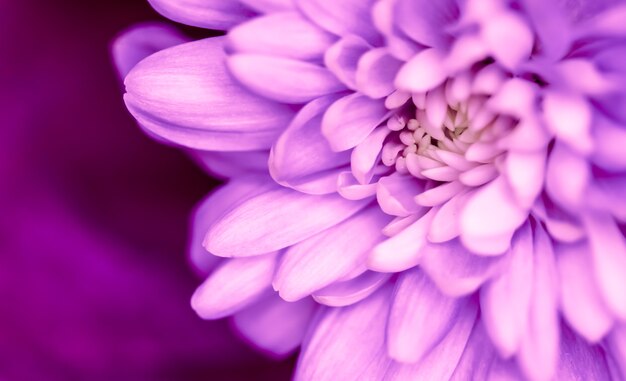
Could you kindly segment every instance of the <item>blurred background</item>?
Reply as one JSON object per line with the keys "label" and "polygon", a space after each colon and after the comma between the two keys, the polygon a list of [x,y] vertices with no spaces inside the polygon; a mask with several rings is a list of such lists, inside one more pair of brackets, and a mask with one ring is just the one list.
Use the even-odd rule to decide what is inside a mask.
{"label": "blurred background", "polygon": [[[181,152],[152,141],[141,132],[123,106],[121,84],[116,75],[108,49],[115,35],[138,21],[163,20],[144,0],[0,0],[0,381],[81,380],[289,380],[294,358],[281,362],[268,361],[236,338],[225,321],[201,321],[189,307],[189,298],[200,281],[189,268],[185,254],[189,215],[195,203],[219,183],[206,175]],[[186,28],[186,32],[198,38],[207,32]]]}

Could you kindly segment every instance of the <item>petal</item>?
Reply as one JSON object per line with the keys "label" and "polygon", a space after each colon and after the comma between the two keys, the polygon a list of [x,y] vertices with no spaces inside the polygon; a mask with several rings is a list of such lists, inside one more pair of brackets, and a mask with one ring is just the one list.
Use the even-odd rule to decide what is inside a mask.
{"label": "petal", "polygon": [[548,162],[546,173],[546,190],[551,199],[564,208],[570,210],[578,210],[583,202],[591,175],[591,169],[585,159],[569,149],[562,144],[557,142],[552,149]]}
{"label": "petal", "polygon": [[386,119],[388,112],[382,100],[374,100],[360,94],[354,93],[340,99],[330,106],[323,118],[322,123],[322,132],[330,144],[333,150],[338,151],[343,151],[354,147],[360,143],[379,125]]}
{"label": "petal", "polygon": [[592,274],[589,270],[592,264],[588,247],[582,243],[565,245],[561,244],[556,247],[560,284],[560,301],[561,309],[565,318],[571,326],[586,339],[592,342],[597,342],[605,336],[613,325],[613,316],[607,309],[602,300],[602,296],[599,291]]}
{"label": "petal", "polygon": [[321,123],[323,114],[336,97],[331,96],[317,99],[304,106],[273,146],[269,164],[270,174],[278,183],[289,186],[311,175],[343,166],[349,163],[350,157],[348,152],[337,153],[333,152],[321,132]]}
{"label": "petal", "polygon": [[204,283],[197,288],[191,299],[191,306],[202,319],[217,319],[230,315],[255,301],[265,292],[269,289],[276,265],[276,253],[272,253],[255,257],[230,259],[225,261]]}
{"label": "petal", "polygon": [[626,377],[626,324],[622,323],[614,328],[607,339],[607,343],[612,355],[615,357],[615,361],[621,372],[622,377]]}
{"label": "petal", "polygon": [[385,329],[389,306],[390,287],[384,287],[374,294],[359,303],[343,308],[329,308],[324,311],[311,335],[304,344],[302,352],[299,358],[294,378],[296,381],[339,380],[348,380],[368,378],[374,380],[383,379],[384,373],[391,361],[384,351]]}
{"label": "petal", "polygon": [[376,195],[377,184],[375,183],[364,185],[358,183],[351,172],[341,172],[338,178],[337,185],[337,192],[343,197],[349,200],[359,200],[367,198]]}
{"label": "petal", "polygon": [[595,149],[591,157],[596,164],[610,171],[622,171],[626,170],[626,156],[623,151],[626,146],[626,129],[604,117],[599,117],[594,120],[593,132],[592,132],[595,143]]}
{"label": "petal", "polygon": [[533,238],[530,226],[527,222],[516,234],[513,240],[509,255],[510,259],[500,275],[487,283],[480,291],[480,299],[482,316],[488,333],[501,356],[507,358],[513,355],[517,350],[527,327],[527,318],[529,313],[533,274],[533,262],[532,253]]}
{"label": "petal", "polygon": [[[517,228],[526,220],[528,212],[511,199],[510,191],[503,178],[499,177],[481,188],[468,200],[465,207],[461,213],[460,219],[461,237],[465,246],[477,254],[488,255],[500,254],[507,250],[510,244],[510,240]],[[484,243],[492,238],[498,238],[495,243]]]}
{"label": "petal", "polygon": [[502,11],[482,24],[481,35],[485,43],[491,51],[495,59],[507,69],[516,69],[519,65],[530,57],[534,42],[534,37],[532,31],[529,26],[523,18],[510,11]]}
{"label": "petal", "polygon": [[349,88],[355,90],[356,88],[356,73],[359,61],[362,55],[371,49],[371,45],[361,38],[354,35],[348,35],[343,37],[329,48],[324,55],[324,62],[326,67],[342,82]]}
{"label": "petal", "polygon": [[475,326],[468,340],[467,345],[450,381],[487,380],[487,376],[490,372],[493,363],[497,356],[490,340],[483,326],[479,321]]}
{"label": "petal", "polygon": [[401,274],[395,287],[394,296],[387,327],[387,345],[389,356],[395,360],[406,363],[414,363],[419,361],[431,351],[446,335],[455,323],[463,299],[451,298],[441,294],[437,288],[420,269],[414,268]]}
{"label": "petal", "polygon": [[236,0],[245,5],[262,13],[268,13],[279,12],[284,11],[295,10],[295,6],[291,0]]}
{"label": "petal", "polygon": [[233,320],[233,325],[246,341],[271,356],[280,359],[288,356],[301,344],[314,314],[316,305],[310,298],[293,303],[285,302],[276,295],[272,294],[250,307],[236,314]]}
{"label": "petal", "polygon": [[406,176],[395,173],[391,175],[383,177],[378,181],[377,192],[377,201],[382,211],[390,215],[404,217],[416,213],[423,208],[414,202],[414,195],[423,191],[424,187],[424,182],[416,179],[412,176]]}
{"label": "petal", "polygon": [[544,96],[543,106],[544,110],[545,120],[548,127],[556,136],[577,151],[584,154],[590,153],[593,148],[590,133],[592,122],[592,114],[591,107],[585,99],[579,96],[554,92],[547,92]]}
{"label": "petal", "polygon": [[468,199],[473,195],[473,191],[469,191],[458,194],[442,205],[431,223],[427,237],[429,241],[434,243],[447,241],[455,238],[460,234],[459,223],[459,216],[460,212],[464,207]]}
{"label": "petal", "polygon": [[224,152],[214,151],[203,151],[195,150],[191,153],[203,167],[212,175],[216,177],[227,178],[233,178],[255,173],[262,174],[267,173],[268,167],[269,151],[263,151]]}
{"label": "petal", "polygon": [[145,58],[157,52],[170,47],[182,44],[190,40],[173,27],[167,24],[154,22],[149,22],[136,25],[123,32],[116,38],[112,46],[112,52],[116,67],[121,78],[124,78],[136,64]]}
{"label": "petal", "polygon": [[227,37],[227,47],[238,53],[252,53],[306,60],[313,60],[320,59],[336,38],[308,21],[296,12],[281,12],[255,18],[229,31]]}
{"label": "petal", "polygon": [[351,169],[354,176],[359,182],[364,185],[370,182],[374,173],[376,166],[380,161],[380,153],[382,149],[384,140],[391,131],[385,127],[379,127],[353,149],[350,158]]}
{"label": "petal", "polygon": [[298,300],[309,294],[326,286],[360,267],[364,267],[366,256],[372,247],[383,239],[380,231],[390,219],[379,211],[377,207],[370,207],[339,224],[293,246],[286,251],[281,261],[274,279],[273,285],[283,299],[290,301]]}
{"label": "petal", "polygon": [[410,92],[425,92],[434,88],[445,80],[447,76],[444,66],[444,59],[442,53],[435,49],[426,49],[417,54],[400,69],[395,79],[395,88]]}
{"label": "petal", "polygon": [[544,380],[550,380],[554,375],[557,367],[559,344],[559,321],[557,309],[557,299],[558,295],[554,255],[550,239],[543,229],[538,224],[535,228],[534,253],[534,274],[532,282],[532,291],[529,318],[528,317],[526,334],[522,336],[521,344],[517,359],[524,373],[531,379]]}
{"label": "petal", "polygon": [[414,40],[423,45],[443,49],[447,48],[452,38],[446,31],[446,28],[455,22],[460,14],[456,0],[445,0],[433,2],[426,0],[398,0],[395,10],[395,20],[401,30]]}
{"label": "petal", "polygon": [[367,266],[371,270],[383,272],[401,272],[418,264],[423,253],[419,250],[426,244],[426,236],[428,229],[436,210],[431,209],[429,212],[397,234],[374,247],[368,259]]}
{"label": "petal", "polygon": [[201,275],[206,276],[217,263],[221,259],[208,252],[203,246],[203,240],[210,226],[226,212],[233,207],[243,201],[261,192],[271,184],[271,180],[265,176],[248,176],[235,179],[220,187],[198,204],[194,211],[192,219],[192,232],[188,250],[191,263]]}
{"label": "petal", "polygon": [[415,364],[407,365],[397,363],[393,363],[388,372],[390,379],[397,380],[449,380],[453,374],[461,358],[471,333],[476,321],[477,310],[475,302],[467,302],[462,306],[454,325],[440,343],[433,348],[421,361]]}
{"label": "petal", "polygon": [[233,75],[248,89],[264,97],[281,102],[292,104],[305,103],[318,97],[338,92],[346,88],[325,68],[312,63],[286,58],[253,54],[235,54],[228,57],[228,67]]}
{"label": "petal", "polygon": [[225,55],[222,48],[223,38],[218,37],[188,43],[161,51],[140,62],[128,75],[125,81],[127,93],[125,99],[128,108],[144,127],[167,140],[194,148],[225,151],[267,148],[292,117],[294,112],[287,106],[276,104],[250,94],[232,80],[224,64]]}
{"label": "petal", "polygon": [[583,215],[582,221],[587,231],[593,266],[592,268],[596,283],[603,297],[606,304],[615,315],[622,319],[626,319],[626,292],[624,292],[624,281],[626,277],[626,242],[623,235],[615,221],[608,213],[595,213],[589,212]]}
{"label": "petal", "polygon": [[368,201],[348,201],[337,195],[312,196],[277,186],[243,202],[226,214],[210,227],[205,240],[205,247],[211,252],[219,256],[251,256],[278,250],[296,243],[308,238],[339,223],[355,213],[366,205]]}
{"label": "petal", "polygon": [[376,0],[345,0],[338,2],[331,0],[293,0],[301,12],[312,21],[330,32],[340,36],[344,36],[350,34],[355,34],[360,36],[371,43],[376,43],[381,39],[376,29],[372,27],[371,13],[370,11]]}
{"label": "petal", "polygon": [[447,242],[434,244],[428,243],[420,248],[421,259],[420,264],[424,272],[428,274],[433,281],[444,294],[456,297],[466,295],[474,292],[487,280],[499,272],[506,256],[492,257],[477,256],[467,251],[457,239]]}
{"label": "petal", "polygon": [[562,325],[562,333],[560,356],[558,368],[555,379],[571,381],[580,380],[606,380],[617,379],[611,377],[608,365],[605,357],[607,353],[599,346],[594,346],[587,343],[564,325]]}
{"label": "petal", "polygon": [[372,98],[382,98],[392,93],[395,89],[393,83],[395,77],[402,64],[402,62],[393,57],[385,48],[373,49],[363,55],[358,62],[356,73],[356,86],[360,92]]}
{"label": "petal", "polygon": [[336,282],[320,290],[316,291],[313,295],[314,300],[321,304],[333,307],[344,307],[359,302],[368,297],[386,283],[392,274],[386,274],[369,271],[367,271],[355,278],[340,282]]}
{"label": "petal", "polygon": [[198,27],[210,29],[224,30],[254,16],[254,12],[250,10],[237,1],[207,0],[148,0],[154,9],[164,16],[170,19],[181,23]]}
{"label": "petal", "polygon": [[535,200],[543,188],[547,154],[546,150],[538,150],[540,151],[526,152],[510,151],[507,155],[504,163],[506,170],[506,178],[514,194],[517,201],[522,207],[529,208],[534,204]]}

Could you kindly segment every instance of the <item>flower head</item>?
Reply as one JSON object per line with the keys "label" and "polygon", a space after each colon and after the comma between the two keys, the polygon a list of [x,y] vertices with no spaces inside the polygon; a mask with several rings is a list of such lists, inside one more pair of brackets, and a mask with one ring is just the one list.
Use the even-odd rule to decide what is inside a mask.
{"label": "flower head", "polygon": [[536,1],[474,0],[461,1],[385,0],[353,1],[295,0],[228,3],[227,7],[192,1],[178,9],[171,0],[154,0],[155,7],[174,19],[197,25],[229,29],[226,36],[193,42],[162,51],[139,63],[126,79],[126,104],[144,128],[164,139],[202,152],[196,154],[211,170],[230,178],[229,183],[205,201],[197,215],[195,242],[215,256],[230,258],[197,290],[191,304],[205,318],[223,317],[254,303],[253,314],[277,316],[281,308],[283,325],[267,317],[255,329],[239,324],[245,335],[251,328],[259,341],[283,340],[285,352],[297,346],[308,329],[296,377],[302,379],[444,379],[520,377],[534,380],[625,377],[626,277],[625,203],[619,196],[625,185],[626,156],[620,149],[626,141],[625,90],[626,70],[618,62],[624,58],[626,6],[607,2],[568,1],[545,4]]}

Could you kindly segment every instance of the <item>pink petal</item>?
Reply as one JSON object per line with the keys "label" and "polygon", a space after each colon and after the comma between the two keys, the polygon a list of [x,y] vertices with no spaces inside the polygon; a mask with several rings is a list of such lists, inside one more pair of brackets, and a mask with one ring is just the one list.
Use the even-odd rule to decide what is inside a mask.
{"label": "pink petal", "polygon": [[337,188],[337,192],[343,197],[349,200],[359,200],[367,198],[376,195],[377,184],[375,183],[364,185],[358,183],[351,172],[343,172],[338,176]]}
{"label": "pink petal", "polygon": [[539,151],[527,152],[510,151],[507,155],[504,164],[506,169],[505,175],[519,205],[526,208],[530,208],[541,191],[543,187],[547,153],[544,149]]}
{"label": "pink petal", "polygon": [[618,379],[615,377],[611,377],[609,367],[607,363],[608,354],[600,345],[591,345],[562,324],[562,334],[559,363],[555,379],[560,380],[605,380]]}
{"label": "pink petal", "polygon": [[390,357],[397,361],[408,363],[414,363],[419,361],[431,351],[446,335],[455,323],[463,299],[451,298],[441,294],[436,287],[421,270],[415,268],[401,274],[395,288],[393,300],[387,327],[387,346]]}
{"label": "pink petal", "polygon": [[556,371],[559,352],[559,324],[557,307],[558,288],[557,290],[555,261],[551,242],[547,234],[540,226],[535,226],[534,253],[534,276],[532,282],[532,291],[530,309],[526,333],[522,338],[520,349],[518,353],[518,361],[525,374],[531,379],[544,380],[551,380]]}
{"label": "pink petal", "polygon": [[270,13],[277,12],[294,10],[295,6],[292,2],[292,0],[236,0],[239,2],[246,5],[252,9],[254,9],[262,13]]}
{"label": "pink petal", "polygon": [[296,116],[273,146],[269,166],[270,173],[277,182],[287,186],[295,184],[311,175],[346,165],[350,159],[349,153],[337,153],[333,152],[321,133],[321,123],[323,114],[336,97],[331,96],[319,98],[307,104]]}
{"label": "pink petal", "polygon": [[387,356],[384,350],[385,330],[389,307],[391,287],[384,287],[371,296],[356,304],[342,308],[330,308],[323,311],[315,329],[304,344],[295,373],[294,379],[300,381],[327,380],[344,380],[357,379],[365,377],[375,380],[383,379],[385,372],[391,361]]}
{"label": "pink petal", "polygon": [[516,234],[513,240],[508,263],[503,269],[501,274],[490,281],[480,290],[480,297],[482,316],[488,333],[501,356],[508,358],[516,352],[522,339],[526,332],[532,288],[533,272],[533,238],[530,226],[527,222]]}
{"label": "pink petal", "polygon": [[461,358],[450,381],[487,380],[492,367],[492,364],[497,357],[490,339],[487,335],[483,325],[480,321],[475,324]]}
{"label": "pink petal", "polygon": [[305,60],[313,60],[321,58],[326,50],[330,47],[336,38],[305,19],[298,12],[279,12],[260,17],[257,17],[230,30],[227,35],[228,47],[238,53],[250,53],[263,54]]}
{"label": "pink petal", "polygon": [[596,284],[606,304],[613,313],[622,319],[626,319],[626,292],[624,292],[624,282],[626,278],[626,243],[623,235],[615,221],[609,214],[600,212],[596,213],[589,212],[584,214],[582,220],[587,232],[593,266],[592,269]]}
{"label": "pink petal", "polygon": [[348,201],[337,195],[312,196],[276,186],[274,188],[242,202],[227,213],[211,226],[205,238],[205,247],[216,255],[228,257],[233,256],[251,256],[278,250],[296,243],[308,238],[339,223],[355,213],[366,205],[368,201]]}
{"label": "pink petal", "polygon": [[320,290],[314,292],[313,297],[318,303],[333,307],[344,307],[359,302],[368,297],[386,283],[390,279],[390,274],[379,273],[370,271],[367,271],[355,278],[348,280],[334,283]]}
{"label": "pink petal", "polygon": [[389,176],[381,177],[378,182],[377,191],[377,200],[382,211],[390,215],[403,217],[417,212],[423,208],[416,204],[413,197],[424,189],[424,182],[416,179],[412,176],[406,176],[395,173]]}
{"label": "pink petal", "polygon": [[149,0],[152,7],[164,16],[169,19],[185,24],[203,28],[212,29],[224,30],[254,16],[254,12],[250,10],[237,1],[205,0]]}
{"label": "pink petal", "polygon": [[290,104],[305,103],[318,97],[342,91],[346,88],[325,68],[312,63],[286,58],[253,54],[235,54],[228,57],[228,67],[233,75],[247,88],[263,97]]}
{"label": "pink petal", "polygon": [[432,209],[428,213],[399,233],[374,247],[368,259],[367,266],[371,270],[383,272],[401,272],[418,264],[422,255],[420,248],[426,244],[426,235],[431,221],[437,209]]}
{"label": "pink petal", "polygon": [[226,178],[233,178],[255,173],[260,174],[265,174],[268,170],[267,164],[269,156],[269,151],[254,151],[232,152],[206,151],[200,151],[196,150],[191,153],[206,171],[215,177]]}
{"label": "pink petal", "polygon": [[393,57],[386,48],[379,48],[371,50],[363,55],[359,60],[356,72],[356,86],[360,92],[372,98],[382,98],[392,93],[395,89],[393,85],[393,81],[402,64],[402,62]]}
{"label": "pink petal", "polygon": [[359,60],[366,52],[372,48],[370,44],[366,41],[359,37],[354,35],[348,35],[343,37],[329,48],[326,52],[324,58],[325,66],[342,82],[349,88],[355,90],[356,88],[356,73]]}
{"label": "pink petal", "polygon": [[546,190],[551,199],[563,207],[570,210],[577,210],[583,201],[591,175],[591,170],[585,158],[573,152],[561,143],[557,142],[554,146],[550,154],[548,161],[546,173]]}
{"label": "pink petal", "polygon": [[380,36],[374,27],[372,27],[371,10],[375,0],[345,0],[338,2],[331,0],[294,0],[294,2],[301,12],[308,18],[323,28],[339,36],[343,36],[351,34],[359,35],[371,43],[375,43],[380,40]]}
{"label": "pink petal", "polygon": [[443,54],[435,49],[427,49],[420,52],[416,55],[401,68],[396,77],[394,82],[397,89],[412,92],[425,92],[434,88],[445,80],[447,76],[443,63]]}
{"label": "pink petal", "polygon": [[[516,229],[527,219],[528,211],[521,207],[511,198],[510,191],[505,181],[501,176],[479,189],[468,201],[460,217],[461,237],[464,245],[477,254],[488,255],[495,255],[500,254],[507,250],[510,244],[510,240]],[[488,241],[493,238],[498,238],[495,242]]]}
{"label": "pink petal", "polygon": [[543,107],[546,123],[549,129],[560,139],[582,154],[589,154],[593,149],[592,139],[590,133],[592,122],[592,114],[591,107],[586,100],[580,96],[573,95],[554,92],[549,92],[544,95]]}
{"label": "pink petal", "polygon": [[330,144],[334,151],[343,151],[354,147],[360,143],[379,125],[386,119],[388,112],[382,100],[374,100],[360,94],[354,93],[340,99],[330,106],[323,118],[322,123],[322,132]]}
{"label": "pink petal", "polygon": [[191,299],[191,306],[202,319],[217,319],[230,315],[255,301],[265,292],[269,290],[276,265],[276,252],[255,257],[231,259],[225,261],[216,271],[212,273],[206,281],[196,289]]}
{"label": "pink petal", "polygon": [[366,257],[372,247],[383,239],[380,230],[390,219],[383,215],[378,208],[370,207],[339,224],[291,247],[284,253],[273,281],[273,285],[283,299],[290,301],[298,300],[330,284],[360,267],[364,268]]}
{"label": "pink petal", "polygon": [[355,178],[363,185],[368,184],[372,178],[376,166],[380,161],[380,153],[382,149],[384,140],[388,135],[390,131],[387,127],[379,127],[370,134],[365,140],[355,147],[352,151],[350,160],[352,173],[353,173]]}
{"label": "pink petal", "polygon": [[595,117],[592,135],[595,142],[595,149],[591,156],[594,162],[601,167],[614,172],[626,170],[626,155],[624,155],[624,147],[626,147],[626,130],[622,126],[611,121],[607,118],[601,117]]}
{"label": "pink petal", "polygon": [[613,325],[613,317],[604,304],[593,275],[589,270],[592,265],[588,246],[582,243],[576,244],[560,245],[556,247],[560,284],[560,304],[564,317],[573,328],[586,339],[592,342],[597,342],[605,336]]}
{"label": "pink petal", "polygon": [[208,150],[230,151],[255,150],[267,148],[294,115],[291,108],[254,96],[233,81],[224,64],[223,37],[217,37],[192,42],[161,51],[140,62],[127,76],[125,82],[127,92],[125,101],[130,111],[146,129],[168,140],[190,147]]}
{"label": "pink petal", "polygon": [[271,356],[280,359],[285,358],[300,346],[306,333],[316,309],[316,305],[310,298],[293,303],[285,302],[276,295],[272,294],[250,307],[236,314],[233,320],[233,325],[246,341]]}
{"label": "pink petal", "polygon": [[491,51],[497,61],[508,69],[515,69],[521,63],[527,60],[531,54],[534,42],[534,37],[530,28],[523,18],[511,11],[500,12],[482,24],[481,35],[484,41]]}
{"label": "pink petal", "polygon": [[393,363],[388,372],[389,379],[398,380],[449,380],[452,376],[462,356],[473,328],[475,324],[476,320],[477,309],[475,303],[466,302],[459,312],[454,325],[440,343],[433,348],[422,360],[416,364],[408,365]]}
{"label": "pink petal", "polygon": [[433,281],[445,295],[457,297],[473,293],[486,281],[499,272],[505,256],[493,257],[478,256],[467,251],[456,238],[455,240],[435,244],[429,243],[421,247],[419,253],[421,257],[420,265],[424,272],[428,274]]}
{"label": "pink petal", "polygon": [[460,234],[459,225],[459,217],[460,213],[468,199],[473,195],[473,191],[469,191],[458,194],[441,206],[431,223],[429,231],[427,236],[429,241],[434,243],[443,242],[456,238]]}
{"label": "pink petal", "polygon": [[422,45],[444,49],[448,46],[452,38],[445,29],[456,21],[459,15],[459,9],[456,1],[452,0],[431,1],[425,0],[398,0],[396,3],[394,18],[398,28],[408,36]]}

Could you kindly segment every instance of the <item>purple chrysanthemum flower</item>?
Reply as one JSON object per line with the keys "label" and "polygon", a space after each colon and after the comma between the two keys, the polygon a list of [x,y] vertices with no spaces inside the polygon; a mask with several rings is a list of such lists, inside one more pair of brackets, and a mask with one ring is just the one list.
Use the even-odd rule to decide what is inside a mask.
{"label": "purple chrysanthemum flower", "polygon": [[[226,36],[186,43],[154,54],[139,63],[126,78],[126,105],[145,129],[163,139],[191,149],[209,170],[230,179],[226,185],[207,198],[196,214],[191,254],[196,264],[208,273],[217,263],[207,252],[225,259],[193,296],[192,305],[203,318],[231,316],[243,335],[261,348],[280,356],[303,344],[296,380],[363,379],[520,379],[626,379],[626,204],[621,196],[626,190],[626,6],[619,1],[456,0],[267,0],[261,1],[151,0],[155,8],[172,19],[197,26],[227,30]],[[120,57],[138,52],[126,41]]]}

